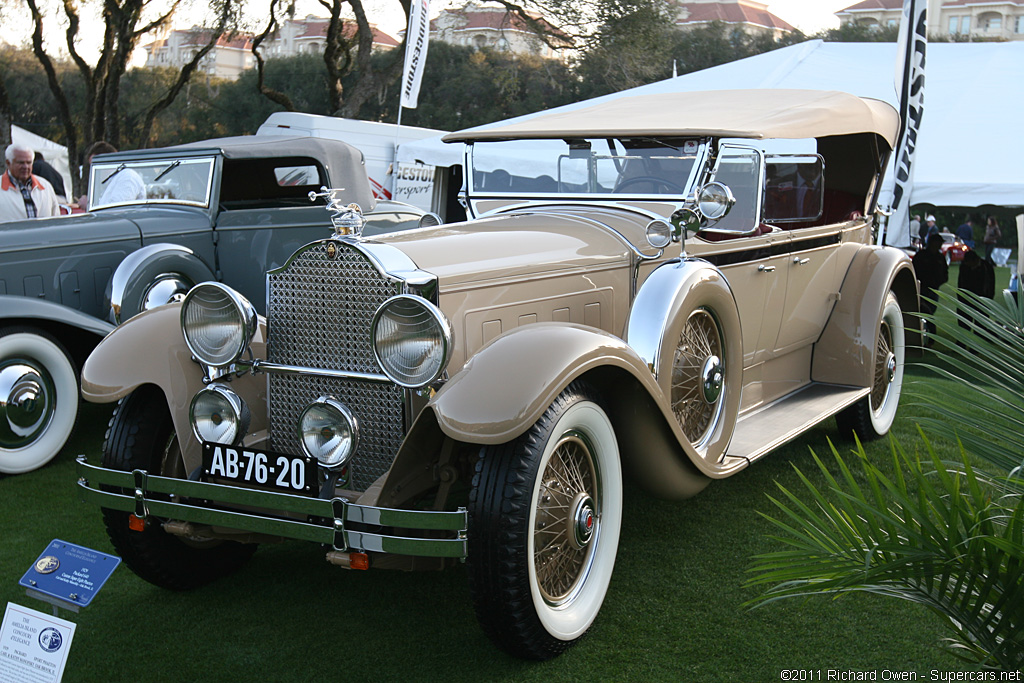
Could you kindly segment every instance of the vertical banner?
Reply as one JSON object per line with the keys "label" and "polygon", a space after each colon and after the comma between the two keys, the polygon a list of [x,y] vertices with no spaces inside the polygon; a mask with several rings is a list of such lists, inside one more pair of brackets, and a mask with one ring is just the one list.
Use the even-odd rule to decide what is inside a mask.
{"label": "vertical banner", "polygon": [[900,247],[909,247],[911,243],[910,227],[910,205],[913,180],[913,163],[923,112],[927,34],[926,8],[928,0],[904,0],[896,62],[895,85],[899,98],[900,130],[893,155],[893,167],[882,186],[882,199],[888,199],[892,212],[886,223],[886,232],[879,232],[879,243]]}
{"label": "vertical banner", "polygon": [[414,0],[411,4],[409,20],[406,37],[406,47],[400,106],[407,108],[416,108],[424,68],[426,60],[429,38],[429,0]]}

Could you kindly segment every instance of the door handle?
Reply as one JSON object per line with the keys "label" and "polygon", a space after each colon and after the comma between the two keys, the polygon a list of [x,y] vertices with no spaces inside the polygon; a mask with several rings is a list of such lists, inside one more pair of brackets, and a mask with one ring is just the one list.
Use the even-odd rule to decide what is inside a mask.
{"label": "door handle", "polygon": [[774,272],[776,268],[775,266],[767,266],[762,264],[758,266],[758,271],[767,273]]}
{"label": "door handle", "polygon": [[805,265],[810,262],[810,258],[804,258],[794,257],[793,262],[794,265]]}

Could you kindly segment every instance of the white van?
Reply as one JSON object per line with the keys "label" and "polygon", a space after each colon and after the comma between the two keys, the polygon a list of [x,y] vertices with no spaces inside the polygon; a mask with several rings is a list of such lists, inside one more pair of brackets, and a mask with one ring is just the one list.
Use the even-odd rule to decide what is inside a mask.
{"label": "white van", "polygon": [[440,135],[446,132],[440,130],[303,113],[291,112],[278,112],[270,115],[257,131],[257,135],[307,135],[341,140],[359,149],[363,153],[372,190],[378,199],[403,201],[430,212],[433,198],[429,192],[414,193],[409,196],[393,196],[395,183],[393,165],[396,147],[404,143]]}

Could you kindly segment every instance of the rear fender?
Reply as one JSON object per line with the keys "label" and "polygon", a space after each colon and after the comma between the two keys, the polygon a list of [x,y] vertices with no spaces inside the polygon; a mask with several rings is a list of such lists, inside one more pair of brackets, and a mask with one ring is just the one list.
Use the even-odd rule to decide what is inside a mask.
{"label": "rear fender", "polygon": [[[189,420],[189,409],[193,396],[204,387],[202,367],[194,361],[181,332],[179,302],[144,312],[113,330],[96,348],[86,361],[82,370],[81,384],[83,399],[96,403],[110,403],[123,398],[142,385],[151,384],[159,387],[165,396],[189,471],[198,466],[201,458],[200,445],[193,434]],[[224,382],[247,403],[251,412],[250,435],[255,435],[266,427],[266,380],[250,374],[217,381]],[[250,347],[256,357],[265,357],[265,321],[261,318],[257,333]]]}
{"label": "rear fender", "polygon": [[863,387],[872,386],[874,368],[873,362],[882,308],[889,290],[895,294],[903,313],[905,330],[909,332],[921,327],[916,315],[919,310],[918,287],[910,258],[903,251],[890,247],[865,246],[852,261],[840,289],[840,298],[829,318],[819,340],[815,345],[811,371],[813,381]]}
{"label": "rear fender", "polygon": [[417,429],[430,430],[429,422],[434,422],[444,435],[457,442],[473,444],[502,444],[517,438],[536,422],[564,388],[577,378],[588,382],[598,390],[616,430],[624,460],[649,490],[665,497],[684,497],[698,492],[708,481],[692,464],[699,459],[666,408],[663,393],[643,360],[622,339],[587,326],[558,323],[536,323],[512,330],[483,348],[432,398],[405,442],[414,442]]}
{"label": "rear fender", "polygon": [[184,296],[193,285],[215,279],[213,271],[190,249],[176,244],[152,244],[141,248],[128,255],[118,266],[111,279],[110,284],[108,320],[115,324],[119,324],[143,311],[165,304]]}

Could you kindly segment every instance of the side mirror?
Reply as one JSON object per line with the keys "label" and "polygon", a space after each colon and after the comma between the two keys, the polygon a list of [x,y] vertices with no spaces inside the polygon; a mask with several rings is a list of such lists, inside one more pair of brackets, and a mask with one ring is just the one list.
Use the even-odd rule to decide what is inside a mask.
{"label": "side mirror", "polygon": [[713,224],[728,214],[736,201],[731,189],[721,182],[710,182],[700,188],[697,194],[697,204],[701,215],[708,221],[708,225]]}

